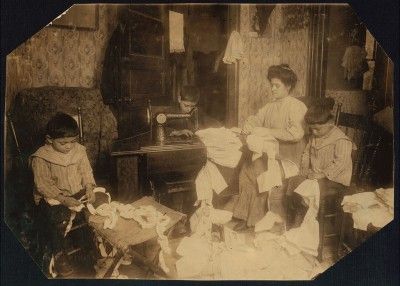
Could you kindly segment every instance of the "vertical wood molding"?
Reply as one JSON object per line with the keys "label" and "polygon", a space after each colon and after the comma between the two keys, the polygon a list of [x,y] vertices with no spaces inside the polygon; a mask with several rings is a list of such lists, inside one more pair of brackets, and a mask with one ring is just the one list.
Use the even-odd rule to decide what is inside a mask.
{"label": "vertical wood molding", "polygon": [[[239,86],[239,62],[227,66],[227,91],[226,114],[226,126],[229,127],[238,126],[238,108]],[[240,23],[240,5],[229,5],[228,10],[228,38],[230,35],[233,30],[239,31]]]}
{"label": "vertical wood molding", "polygon": [[325,92],[326,79],[327,57],[326,58],[327,46],[326,36],[327,34],[327,28],[328,10],[326,5],[318,5],[312,8],[310,31],[309,37],[310,41],[308,71],[308,77],[306,90],[307,96],[318,97],[324,96]]}

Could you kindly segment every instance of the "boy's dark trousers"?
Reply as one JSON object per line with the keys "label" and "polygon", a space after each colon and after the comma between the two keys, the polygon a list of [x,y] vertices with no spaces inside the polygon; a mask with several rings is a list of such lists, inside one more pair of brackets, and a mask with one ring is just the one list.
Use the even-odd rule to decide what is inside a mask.
{"label": "boy's dark trousers", "polygon": [[[41,248],[45,251],[46,247],[50,253],[54,255],[63,251],[66,250],[68,241],[64,236],[72,211],[67,207],[61,204],[52,206],[47,203],[44,199],[41,199],[39,204],[36,209],[36,220],[39,237],[39,244],[41,244]],[[82,197],[86,192],[83,190],[73,196],[74,198],[78,199]]]}
{"label": "boy's dark trousers", "polygon": [[[288,214],[288,227],[292,228],[300,226],[305,215],[308,209],[308,207],[301,196],[293,191],[308,177],[300,176],[301,175],[290,178],[288,182],[288,186],[286,194],[286,203]],[[339,183],[331,181],[328,178],[318,179],[318,181],[320,192],[320,202],[324,200],[325,197],[337,194],[344,191],[346,188],[345,186]]]}

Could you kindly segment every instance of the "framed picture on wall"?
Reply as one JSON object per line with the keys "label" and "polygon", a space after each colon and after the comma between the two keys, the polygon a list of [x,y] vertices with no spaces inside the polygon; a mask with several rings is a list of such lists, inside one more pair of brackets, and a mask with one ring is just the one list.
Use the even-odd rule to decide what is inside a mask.
{"label": "framed picture on wall", "polygon": [[59,17],[54,20],[50,25],[50,27],[55,27],[75,29],[88,30],[97,30],[98,26],[98,5],[94,4],[89,4],[85,5],[84,4],[80,5],[74,5],[63,14]]}

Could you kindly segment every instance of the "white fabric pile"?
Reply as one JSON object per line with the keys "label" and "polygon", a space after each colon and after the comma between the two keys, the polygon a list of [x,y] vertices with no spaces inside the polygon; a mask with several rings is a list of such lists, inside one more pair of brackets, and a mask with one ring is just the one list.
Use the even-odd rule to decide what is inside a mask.
{"label": "white fabric pile", "polygon": [[232,131],[223,127],[219,128],[211,128],[200,130],[195,133],[207,148],[207,158],[214,163],[223,166],[231,168],[235,168],[239,162],[242,154],[240,150],[242,143],[235,133]]}
{"label": "white fabric pile", "polygon": [[381,228],[394,219],[394,191],[393,187],[388,189],[379,189],[374,192],[365,192],[343,197],[342,205],[344,212],[351,213],[354,223],[354,228],[366,231],[369,224],[371,224],[376,227]]}
{"label": "white fabric pile", "polygon": [[235,133],[228,129],[222,127],[220,128],[210,128],[197,131],[196,134],[206,147],[207,153],[207,161],[198,174],[195,181],[197,198],[198,201],[204,201],[211,202],[214,190],[219,195],[228,185],[218,169],[216,165],[218,165],[230,168],[235,168],[238,164],[241,158],[242,154],[240,150],[242,143]]}

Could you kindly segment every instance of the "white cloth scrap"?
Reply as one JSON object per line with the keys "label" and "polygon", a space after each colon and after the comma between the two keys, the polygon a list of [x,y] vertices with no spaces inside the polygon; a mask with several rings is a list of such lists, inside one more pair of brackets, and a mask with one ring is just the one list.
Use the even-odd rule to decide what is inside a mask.
{"label": "white cloth scrap", "polygon": [[320,192],[319,186],[317,180],[313,180],[307,179],[300,184],[294,191],[302,196],[305,200],[309,207],[307,212],[302,223],[299,227],[291,229],[284,234],[287,243],[286,247],[293,252],[295,252],[296,247],[300,253],[302,251],[310,254],[314,256],[318,256],[319,234],[319,224],[316,218],[319,210]]}
{"label": "white cloth scrap", "polygon": [[223,59],[224,64],[232,64],[236,62],[238,60],[242,59],[242,58],[244,54],[244,46],[241,35],[236,31],[232,31],[232,32],[229,38],[225,52]]}
{"label": "white cloth scrap", "polygon": [[195,182],[197,198],[199,200],[211,200],[213,192],[214,191],[219,194],[228,186],[225,180],[219,171],[215,164],[208,160],[207,160],[206,164],[199,172],[196,178]]}
{"label": "white cloth scrap", "polygon": [[281,216],[270,211],[268,211],[266,215],[259,221],[255,224],[255,228],[254,230],[255,232],[259,232],[269,230],[273,227],[275,223],[281,223],[283,222]]}

